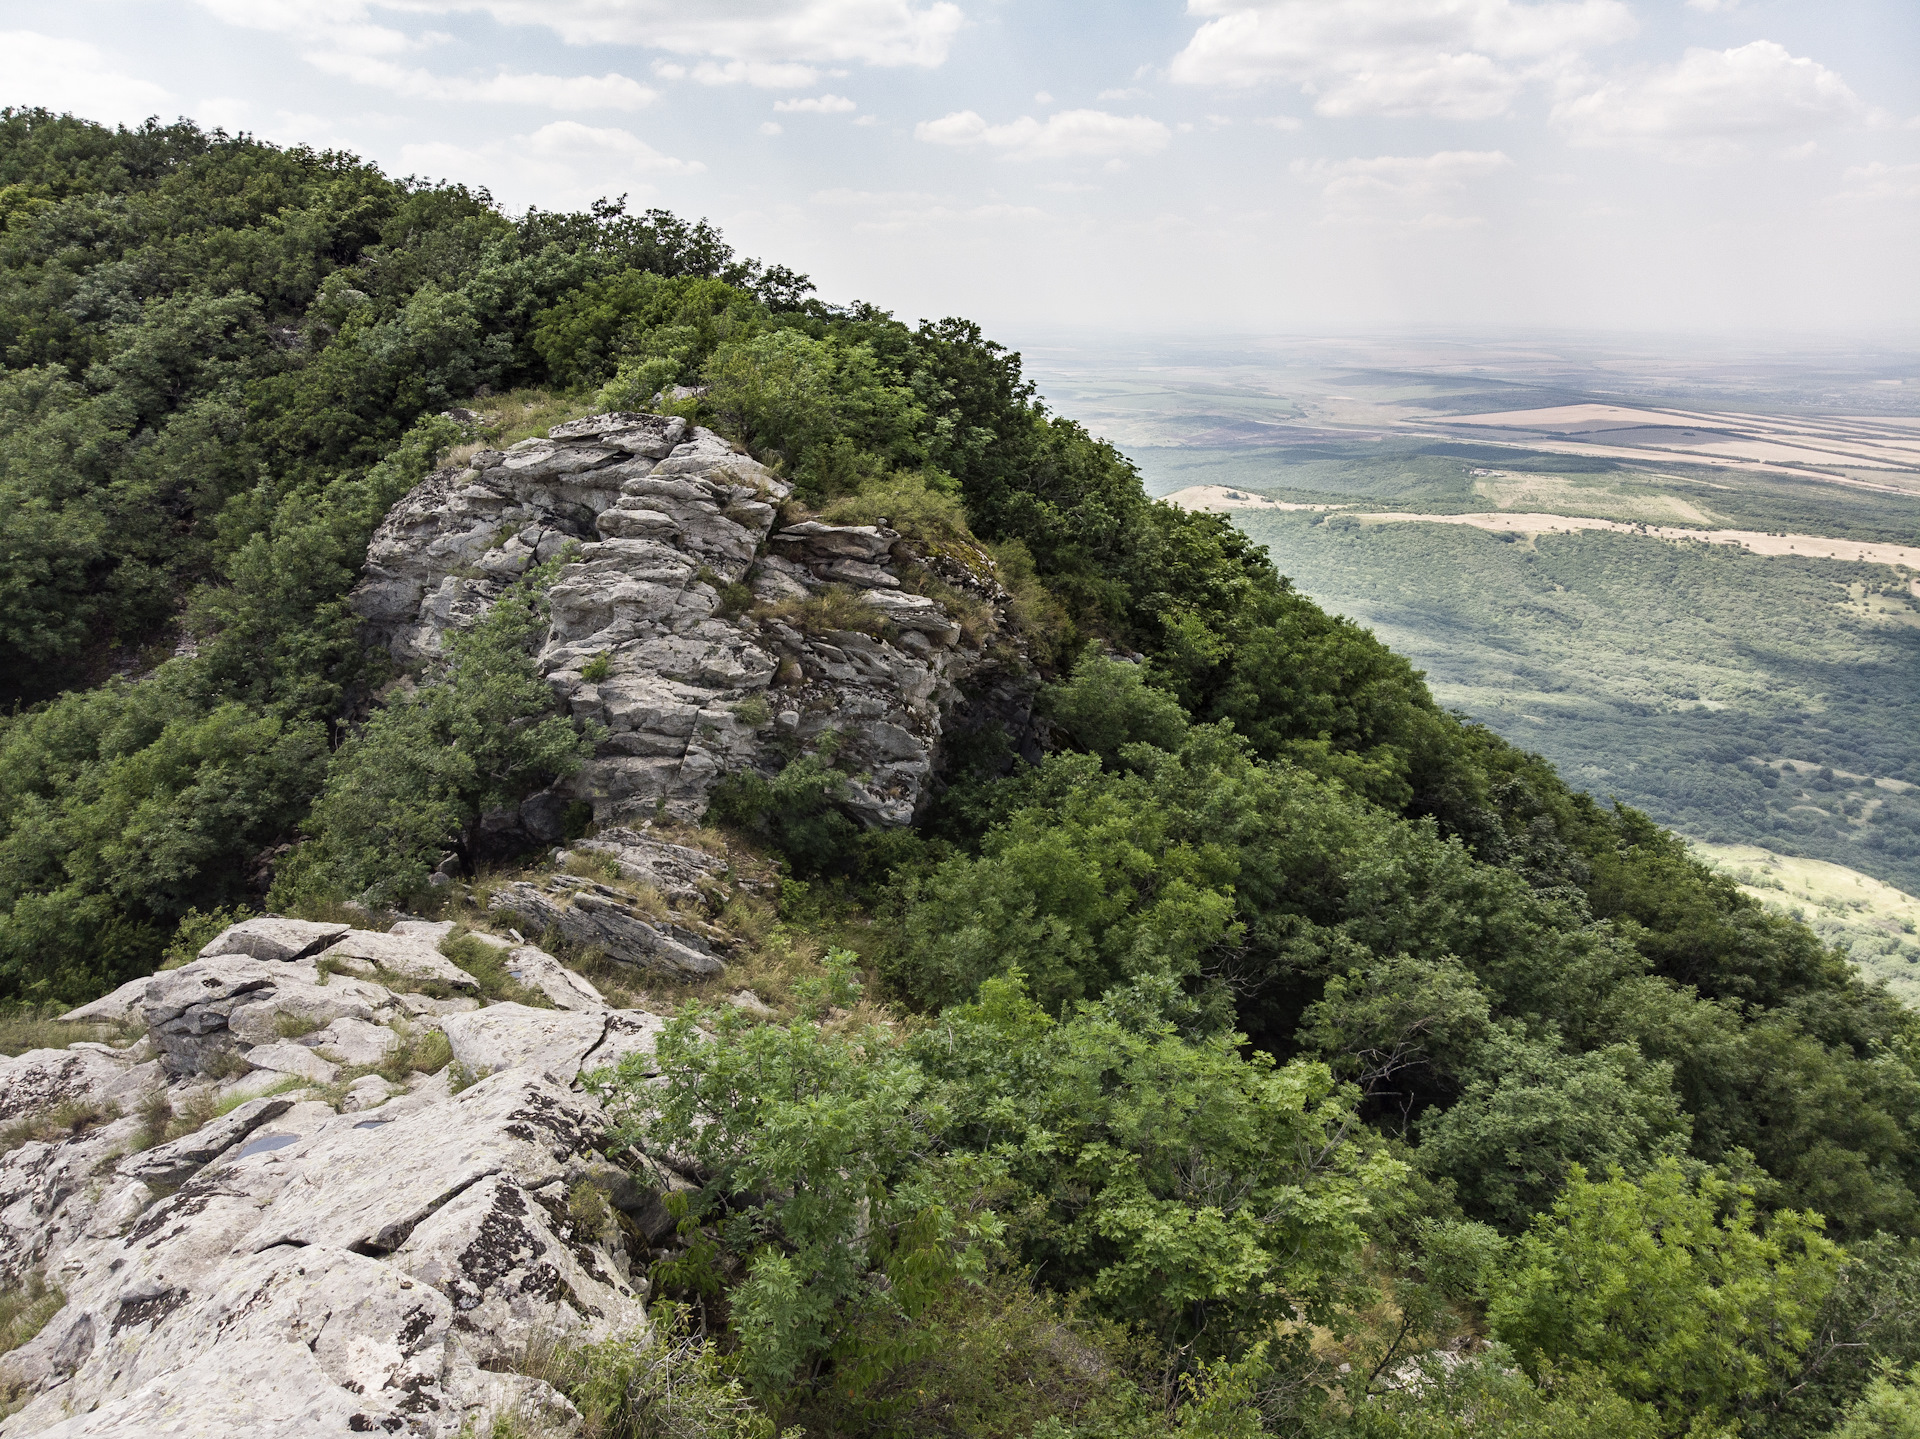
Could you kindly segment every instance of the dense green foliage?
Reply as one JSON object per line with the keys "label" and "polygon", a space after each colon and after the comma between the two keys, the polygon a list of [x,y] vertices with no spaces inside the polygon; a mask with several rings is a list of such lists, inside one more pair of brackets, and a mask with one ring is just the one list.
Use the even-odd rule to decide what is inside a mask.
{"label": "dense green foliage", "polygon": [[[1363,525],[1348,519],[1258,513],[1240,521],[1310,595],[1373,626],[1428,667],[1442,696],[1505,734],[1544,753],[1577,784],[1620,797],[1698,839],[1749,844],[1836,862],[1920,893],[1920,791],[1920,749],[1904,711],[1920,680],[1920,607],[1905,579],[1883,565],[1754,555],[1726,546],[1684,545],[1615,533],[1545,535],[1526,543],[1456,525]],[[1887,497],[1832,497],[1814,533],[1842,534],[1855,508],[1888,508]],[[1920,519],[1909,500],[1903,528],[1891,514],[1874,525],[1874,535],[1912,543]],[[1416,494],[1390,507],[1448,511]],[[1604,504],[1569,505],[1574,514],[1606,509]]]}
{"label": "dense green foliage", "polygon": [[[1028,766],[990,734],[958,737],[934,811],[913,831],[862,834],[831,742],[716,789],[713,816],[785,862],[783,943],[856,936],[873,969],[836,947],[790,1027],[690,1006],[649,1057],[596,1080],[629,1137],[685,1174],[626,1152],[671,1208],[651,1280],[684,1310],[644,1365],[611,1340],[561,1365],[582,1408],[639,1434],[675,1404],[685,1433],[1120,1435],[1810,1434],[1901,1425],[1920,1352],[1920,1025],[1800,926],[1766,914],[1644,815],[1570,790],[1547,763],[1442,710],[1404,658],[1304,598],[1232,524],[1151,502],[1126,457],[1038,403],[1019,360],[960,319],[908,326],[869,306],[827,307],[792,272],[737,260],[712,230],[662,213],[502,216],[482,194],[392,181],[356,161],[172,127],[113,132],[35,112],[0,116],[0,477],[8,717],[0,721],[0,999],[86,999],[251,902],[407,901],[445,856],[480,861],[488,817],[578,764],[596,737],[557,713],[527,656],[545,620],[538,573],[415,675],[368,659],[345,603],[378,519],[467,432],[436,411],[495,386],[547,384],[588,403],[642,404],[673,384],[708,387],[669,402],[785,468],[805,502],[844,522],[886,515],[925,543],[995,556],[1040,679],[1049,753]],[[1006,644],[981,682],[1027,678]],[[849,623],[845,593],[807,600]]]}

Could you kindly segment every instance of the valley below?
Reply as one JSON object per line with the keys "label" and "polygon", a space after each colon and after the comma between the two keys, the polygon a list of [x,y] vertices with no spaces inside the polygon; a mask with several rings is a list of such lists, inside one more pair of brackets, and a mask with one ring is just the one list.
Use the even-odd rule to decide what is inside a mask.
{"label": "valley below", "polygon": [[[1649,812],[1727,870],[1761,876],[1750,892],[1768,906],[1799,914],[1910,1002],[1920,998],[1920,955],[1909,910],[1920,882],[1920,422],[1915,358],[1896,354],[1843,364],[1817,354],[1679,364],[1632,350],[1460,342],[1150,346],[1128,353],[1064,347],[1035,356],[1048,388],[1137,460],[1150,491],[1181,506],[1228,514],[1309,597],[1367,627],[1422,668],[1440,701],[1551,760],[1578,786]],[[1780,867],[1822,882],[1779,888]]]}

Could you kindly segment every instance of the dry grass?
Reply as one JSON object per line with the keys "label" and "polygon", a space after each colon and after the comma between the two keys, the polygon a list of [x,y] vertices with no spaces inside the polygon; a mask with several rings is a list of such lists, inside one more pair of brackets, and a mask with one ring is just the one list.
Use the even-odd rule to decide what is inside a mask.
{"label": "dry grass", "polygon": [[439,944],[439,952],[454,964],[473,977],[485,1000],[517,1003],[536,1008],[554,1008],[553,1003],[544,992],[523,984],[510,973],[507,966],[508,951],[489,944],[475,937],[471,931],[463,927],[458,928]]}
{"label": "dry grass", "polygon": [[[19,1285],[0,1291],[0,1354],[10,1353],[33,1339],[64,1306],[65,1298],[61,1291],[47,1287],[41,1273],[37,1270],[28,1274]],[[21,1389],[0,1380],[0,1417],[5,1417],[23,1404],[28,1396]]]}
{"label": "dry grass", "polygon": [[777,619],[808,635],[819,636],[835,631],[862,633],[878,640],[889,638],[894,628],[883,611],[864,598],[860,591],[844,585],[829,585],[823,592],[802,598],[792,598],[756,605],[752,612],[755,617]]}
{"label": "dry grass", "polygon": [[500,396],[475,397],[463,406],[481,415],[481,422],[472,428],[472,439],[448,451],[444,464],[463,467],[481,449],[504,449],[526,438],[544,437],[552,426],[593,413],[591,396],[539,389],[519,389]]}
{"label": "dry grass", "polygon": [[123,1047],[136,1041],[145,1032],[144,1025],[65,1024],[56,1017],[65,1010],[61,1006],[26,1007],[0,1017],[0,1056],[14,1057],[35,1049],[60,1049],[81,1041],[105,1042]]}
{"label": "dry grass", "polygon": [[66,1101],[39,1112],[18,1118],[0,1128],[0,1153],[6,1153],[27,1143],[53,1143],[72,1138],[119,1118],[122,1110],[114,1102],[83,1098]]}

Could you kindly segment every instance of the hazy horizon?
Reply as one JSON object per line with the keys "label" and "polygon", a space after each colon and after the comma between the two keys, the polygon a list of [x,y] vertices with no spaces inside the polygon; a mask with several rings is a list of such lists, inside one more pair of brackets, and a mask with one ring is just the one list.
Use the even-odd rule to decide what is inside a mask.
{"label": "hazy horizon", "polygon": [[1020,6],[993,0],[721,0],[689,8],[654,0],[159,0],[87,0],[61,8],[0,2],[0,96],[112,122],[181,115],[279,143],[345,147],[392,170],[488,187],[508,209],[578,207],[604,194],[714,220],[742,250],[810,272],[830,300],[867,299],[907,316],[970,315],[1001,331],[1354,333],[1421,326],[1877,337],[1920,327],[1920,7],[1879,0],[1809,6],[1782,0],[1396,0],[1245,0]]}

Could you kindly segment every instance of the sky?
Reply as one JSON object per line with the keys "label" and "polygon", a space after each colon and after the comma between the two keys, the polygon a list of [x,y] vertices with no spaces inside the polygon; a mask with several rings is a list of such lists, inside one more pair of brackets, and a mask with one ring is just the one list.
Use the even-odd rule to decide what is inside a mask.
{"label": "sky", "polygon": [[1920,5],[1913,0],[823,0],[0,0],[0,104],[42,105],[110,123],[181,116],[278,143],[349,149],[392,172],[485,186],[505,208],[580,208],[601,195],[714,220],[740,250],[809,273],[828,301],[869,300],[910,319],[962,313],[1003,332],[1346,333],[1424,327],[1920,338]]}

